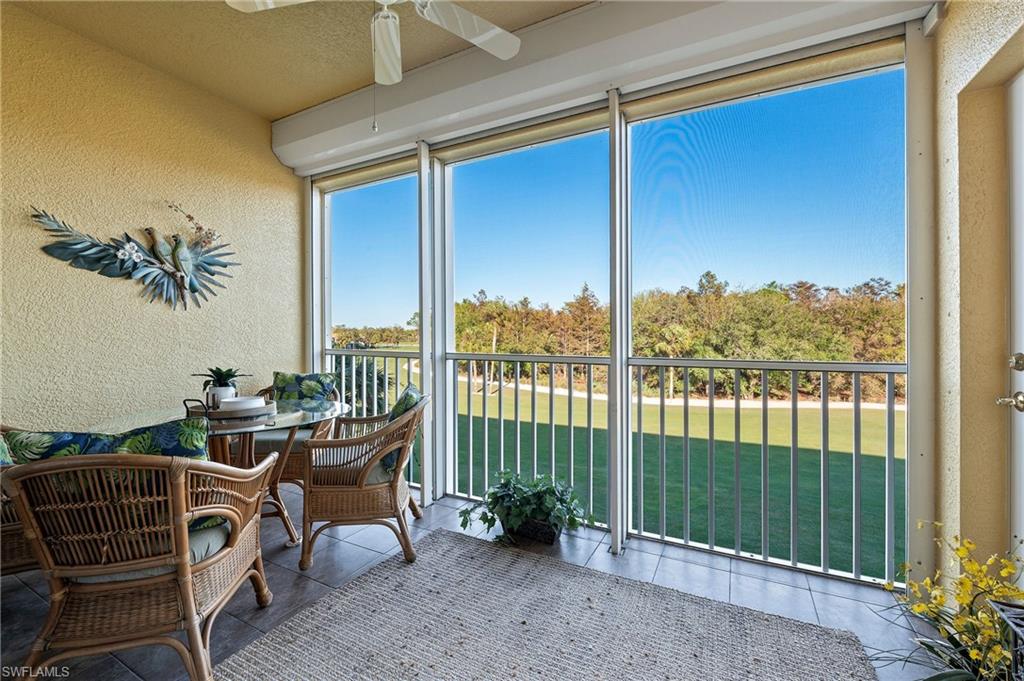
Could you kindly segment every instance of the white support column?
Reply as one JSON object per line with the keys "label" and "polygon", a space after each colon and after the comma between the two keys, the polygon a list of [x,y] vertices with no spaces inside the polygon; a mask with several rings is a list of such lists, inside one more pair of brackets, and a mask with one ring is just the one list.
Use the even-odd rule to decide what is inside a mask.
{"label": "white support column", "polygon": [[[417,160],[419,224],[419,350],[420,388],[425,392],[430,392],[434,389],[433,364],[436,353],[433,345],[434,309],[433,305],[435,260],[434,254],[433,203],[433,188],[431,180],[431,161],[429,147],[426,142],[418,141],[417,146]],[[434,501],[434,458],[436,449],[435,440],[435,415],[440,413],[436,401],[428,405],[425,411],[422,429],[422,449],[420,457],[420,503],[424,508]]]}
{"label": "white support column", "polygon": [[626,125],[619,108],[619,92],[613,89],[608,92],[609,110],[609,131],[610,195],[609,214],[610,236],[610,360],[608,380],[609,488],[610,499],[609,524],[611,535],[611,553],[621,554],[628,529],[629,487],[628,463],[630,439],[629,435],[630,399],[629,373],[627,364],[629,343],[628,229],[625,205],[626,176],[625,169],[626,143]]}
{"label": "white support column", "polygon": [[451,306],[451,234],[446,212],[449,203],[446,197],[446,171],[443,164],[437,159],[431,159],[431,174],[433,238],[431,318],[432,340],[432,391],[434,422],[434,497],[439,498],[454,488],[453,476],[454,468],[453,416],[450,412],[450,388],[446,359],[454,328],[454,310]]}
{"label": "white support column", "polygon": [[445,354],[438,359],[443,371],[446,404],[445,463],[444,491],[456,492],[456,422],[458,418],[456,410],[458,383],[454,372],[449,376],[447,368],[447,353],[456,351],[455,316],[455,302],[453,268],[454,264],[452,196],[452,168],[435,160],[436,184],[435,195],[440,205],[435,208],[440,234],[436,236],[443,244],[443,255],[438,256],[438,265],[442,273],[436,284],[443,293],[443,303],[437,324],[443,324],[443,348]]}
{"label": "white support column", "polygon": [[330,316],[329,255],[329,229],[328,218],[324,209],[325,199],[322,193],[307,176],[304,181],[306,231],[309,247],[306,251],[306,270],[308,274],[306,289],[306,306],[308,339],[305,361],[310,370],[315,372],[328,371],[332,369],[326,360],[326,350],[328,346]]}
{"label": "white support column", "polygon": [[[905,85],[906,89],[906,134],[907,314],[907,430],[906,486],[907,502],[907,561],[911,563],[916,574],[931,574],[934,570],[935,548],[933,539],[935,530],[928,522],[935,519],[935,442],[936,302],[936,271],[934,145],[934,71],[931,38],[926,38],[921,20],[906,23]],[[924,527],[918,530],[917,521],[925,521]]]}

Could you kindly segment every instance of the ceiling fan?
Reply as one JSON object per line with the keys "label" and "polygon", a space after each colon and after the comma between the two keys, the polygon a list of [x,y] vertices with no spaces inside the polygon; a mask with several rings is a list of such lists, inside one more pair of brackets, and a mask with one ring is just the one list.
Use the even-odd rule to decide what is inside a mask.
{"label": "ceiling fan", "polygon": [[[389,85],[401,82],[402,76],[399,16],[391,10],[391,6],[407,1],[412,2],[419,16],[503,60],[508,60],[516,56],[520,48],[520,39],[511,33],[472,13],[449,0],[375,0],[380,7],[373,15],[371,22],[375,82],[382,85]],[[229,6],[239,11],[250,13],[296,4],[306,3],[313,0],[225,0]]]}

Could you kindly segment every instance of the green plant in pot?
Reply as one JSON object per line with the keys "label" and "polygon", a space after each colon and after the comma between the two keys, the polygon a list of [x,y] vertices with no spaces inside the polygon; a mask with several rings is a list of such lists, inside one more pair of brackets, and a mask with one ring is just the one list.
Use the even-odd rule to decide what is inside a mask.
{"label": "green plant in pot", "polygon": [[499,473],[499,480],[487,490],[482,500],[460,511],[461,525],[465,530],[473,521],[473,515],[481,506],[485,509],[479,513],[479,520],[490,530],[499,521],[504,533],[500,539],[514,542],[516,538],[527,538],[551,544],[558,540],[564,528],[575,529],[586,522],[585,511],[574,491],[570,486],[547,475],[531,480],[525,480],[507,469]]}
{"label": "green plant in pot", "polygon": [[207,369],[207,373],[197,374],[192,374],[192,376],[206,378],[202,386],[208,395],[215,395],[218,401],[226,398],[235,397],[237,394],[236,379],[240,377],[245,377],[251,375],[239,373],[239,369],[214,367]]}

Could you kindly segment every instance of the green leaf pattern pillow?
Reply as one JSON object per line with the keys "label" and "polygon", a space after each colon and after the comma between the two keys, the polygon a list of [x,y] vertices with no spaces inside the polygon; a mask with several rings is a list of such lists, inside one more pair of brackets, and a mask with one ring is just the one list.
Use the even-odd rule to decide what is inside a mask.
{"label": "green leaf pattern pillow", "polygon": [[10,451],[4,435],[0,433],[0,465],[9,465],[13,464]]}
{"label": "green leaf pattern pillow", "polygon": [[337,375],[329,373],[320,373],[304,374],[296,373],[274,372],[273,389],[275,399],[304,400],[302,399],[324,400],[331,399],[337,380]]}
{"label": "green leaf pattern pillow", "polygon": [[[413,385],[408,385],[399,397],[389,413],[388,422],[392,422],[400,417],[416,406],[422,398],[422,394],[417,387]],[[401,448],[397,448],[381,458],[381,464],[388,473],[392,473],[394,471]]]}
{"label": "green leaf pattern pillow", "polygon": [[144,427],[118,434],[104,434],[63,431],[40,432],[34,431],[11,431],[3,435],[13,463],[23,464],[34,461],[69,456],[106,453],[176,456],[208,461],[207,442],[209,431],[208,421],[201,417],[191,417],[156,425]]}

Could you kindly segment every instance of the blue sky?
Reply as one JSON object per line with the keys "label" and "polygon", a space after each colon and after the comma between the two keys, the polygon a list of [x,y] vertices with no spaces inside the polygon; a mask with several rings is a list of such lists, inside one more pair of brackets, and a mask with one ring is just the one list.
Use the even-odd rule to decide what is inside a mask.
{"label": "blue sky", "polygon": [[[633,284],[636,291],[657,287],[671,290],[694,285],[702,272],[709,269],[739,288],[805,280],[842,289],[878,275],[899,283],[905,280],[903,69],[638,124],[631,127]],[[608,277],[608,135],[602,132],[457,165],[453,170],[454,287],[458,300],[484,289],[490,295],[560,306],[587,282],[607,301]],[[403,324],[417,307],[416,181],[409,177],[336,193],[331,198],[332,240],[333,322],[352,326]]]}

